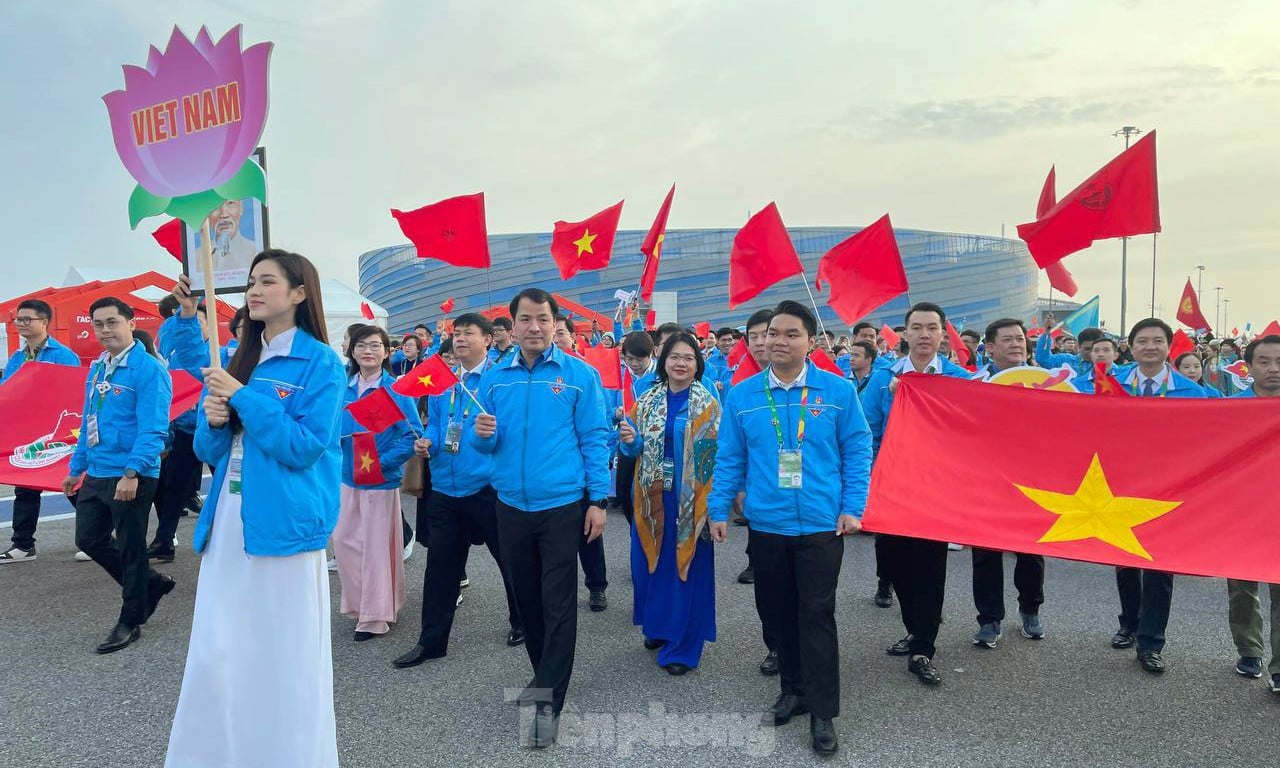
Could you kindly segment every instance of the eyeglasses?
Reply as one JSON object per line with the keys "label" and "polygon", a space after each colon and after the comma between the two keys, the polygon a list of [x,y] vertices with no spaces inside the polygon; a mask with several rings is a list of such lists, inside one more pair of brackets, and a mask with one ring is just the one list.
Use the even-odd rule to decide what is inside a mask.
{"label": "eyeglasses", "polygon": [[697,360],[696,356],[686,355],[671,355],[667,357],[669,362],[677,362],[691,364],[696,364]]}
{"label": "eyeglasses", "polygon": [[24,326],[29,325],[35,321],[47,321],[47,318],[36,316],[17,316],[14,320],[15,325]]}
{"label": "eyeglasses", "polygon": [[365,343],[357,343],[354,347],[354,351],[361,351],[380,352],[384,350],[385,346],[380,342],[375,342]]}

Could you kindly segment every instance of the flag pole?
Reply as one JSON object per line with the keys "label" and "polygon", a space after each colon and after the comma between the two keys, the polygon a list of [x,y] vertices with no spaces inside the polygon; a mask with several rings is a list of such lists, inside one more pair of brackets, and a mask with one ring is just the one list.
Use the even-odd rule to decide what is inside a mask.
{"label": "flag pole", "polygon": [[210,358],[209,365],[213,368],[221,368],[220,340],[217,322],[216,295],[216,283],[213,268],[213,258],[210,229],[207,215],[202,222],[200,232],[201,245],[200,252],[202,269],[204,273],[205,313],[207,336]]}
{"label": "flag pole", "polygon": [[1156,298],[1156,277],[1157,253],[1156,249],[1158,233],[1153,233],[1152,252],[1152,277],[1151,300],[1151,318],[1156,316],[1155,306]]}
{"label": "flag pole", "polygon": [[820,331],[824,340],[827,338],[825,326],[821,318],[814,295],[809,286],[806,273],[803,270],[800,274],[810,300],[813,307]]}
{"label": "flag pole", "polygon": [[458,379],[458,384],[464,392],[466,394],[470,397],[483,414],[490,415],[485,409],[483,405],[479,402],[475,394],[463,383],[461,379]]}

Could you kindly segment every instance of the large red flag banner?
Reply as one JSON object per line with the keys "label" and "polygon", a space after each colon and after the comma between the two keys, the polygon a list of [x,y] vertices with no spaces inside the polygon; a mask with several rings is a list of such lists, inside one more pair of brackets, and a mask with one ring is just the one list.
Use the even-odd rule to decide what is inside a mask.
{"label": "large red flag banner", "polygon": [[391,208],[391,214],[398,222],[403,232],[415,246],[420,258],[435,258],[457,267],[489,268],[490,264],[483,192],[451,198],[407,212]]}
{"label": "large red flag banner", "polygon": [[[1097,397],[996,386],[947,377],[910,374],[901,378],[885,436],[873,473],[864,524],[865,530],[1098,563],[1273,583],[1280,582],[1280,562],[1270,536],[1239,536],[1240,530],[1269,530],[1274,510],[1255,502],[1266,495],[1271,470],[1280,462],[1280,410],[1260,399],[1196,400]],[[1023,425],[1034,422],[1056,437],[1052,452],[1027,452]],[[1214,441],[1186,440],[1185,424],[1214,423]],[[973,482],[972,459],[981,455],[987,473],[981,483]]]}
{"label": "large red flag banner", "polygon": [[822,257],[819,264],[816,287],[821,292],[825,280],[829,285],[828,303],[847,324],[852,325],[889,300],[907,291],[909,286],[889,216],[885,214],[878,220],[835,246]]}
{"label": "large red flag banner", "polygon": [[751,218],[735,236],[730,256],[729,279],[729,305],[730,309],[750,300],[775,283],[787,277],[803,273],[803,267],[775,204],[771,203]]}
{"label": "large red flag banner", "polygon": [[[69,463],[81,433],[83,403],[89,368],[30,362],[0,388],[0,483],[53,491],[61,490],[61,481],[69,474]],[[169,418],[175,418],[195,406],[202,391],[201,383],[183,371],[173,371],[171,375],[173,391]]]}
{"label": "large red flag banner", "polygon": [[1043,268],[1089,246],[1096,240],[1161,232],[1157,183],[1155,131],[1152,131],[1090,177],[1034,222],[1019,225],[1017,229],[1037,264]]}
{"label": "large red flag banner", "polygon": [[640,248],[641,252],[646,256],[640,284],[640,292],[642,300],[646,302],[651,302],[661,258],[662,245],[665,239],[665,232],[676,185],[673,184]]}

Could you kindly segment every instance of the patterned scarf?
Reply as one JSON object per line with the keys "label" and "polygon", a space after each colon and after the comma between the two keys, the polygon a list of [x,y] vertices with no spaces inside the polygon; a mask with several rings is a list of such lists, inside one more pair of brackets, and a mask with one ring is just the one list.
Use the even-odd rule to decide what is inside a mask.
{"label": "patterned scarf", "polygon": [[[698,381],[691,384],[687,408],[688,418],[683,437],[683,465],[677,468],[679,479],[678,513],[676,519],[676,555],[679,578],[685,582],[699,537],[708,538],[706,502],[710,492],[721,410],[713,395]],[[663,469],[668,387],[664,384],[652,388],[640,397],[634,410],[637,433],[644,438],[642,453],[636,469],[633,488],[635,530],[647,560],[649,573],[655,572],[661,548],[665,522],[663,498]]]}

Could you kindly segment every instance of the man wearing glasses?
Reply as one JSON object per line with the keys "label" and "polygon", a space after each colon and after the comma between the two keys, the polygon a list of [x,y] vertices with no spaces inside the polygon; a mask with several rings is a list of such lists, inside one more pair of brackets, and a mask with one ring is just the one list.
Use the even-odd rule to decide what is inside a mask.
{"label": "man wearing glasses", "polygon": [[[48,329],[52,316],[52,309],[46,302],[29,298],[19,304],[14,322],[23,341],[22,347],[9,358],[1,384],[10,380],[27,361],[34,361],[79,367],[79,357],[69,349],[48,335]],[[41,502],[41,491],[37,489],[16,487],[14,500],[12,545],[9,550],[0,554],[0,564],[30,561],[36,558],[35,535]]]}

